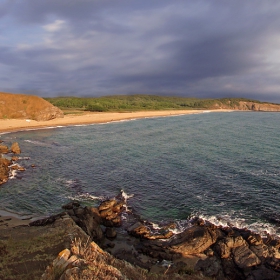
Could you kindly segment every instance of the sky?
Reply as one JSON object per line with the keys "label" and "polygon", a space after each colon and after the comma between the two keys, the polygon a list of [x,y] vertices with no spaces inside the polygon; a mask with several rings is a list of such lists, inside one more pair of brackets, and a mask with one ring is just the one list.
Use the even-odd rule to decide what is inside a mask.
{"label": "sky", "polygon": [[280,103],[280,1],[265,0],[169,0],[51,0],[0,0],[0,91],[5,92],[34,94],[44,97],[67,96],[97,96],[121,94],[148,94],[205,98],[240,97]]}

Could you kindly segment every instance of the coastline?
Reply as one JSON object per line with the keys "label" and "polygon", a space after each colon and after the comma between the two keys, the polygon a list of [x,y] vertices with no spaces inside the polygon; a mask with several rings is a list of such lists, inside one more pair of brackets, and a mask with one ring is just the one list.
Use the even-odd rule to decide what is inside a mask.
{"label": "coastline", "polygon": [[206,110],[208,111],[200,110],[174,110],[152,111],[121,112],[101,112],[103,113],[93,112],[80,115],[65,115],[64,118],[57,118],[52,120],[46,121],[38,121],[26,119],[0,119],[0,133],[17,132],[15,131],[38,129],[53,127],[77,125],[85,125],[97,123],[104,123],[116,121],[135,119],[155,117],[163,117],[181,115],[206,113],[215,112],[231,112],[235,110],[223,109],[218,109],[216,110]]}

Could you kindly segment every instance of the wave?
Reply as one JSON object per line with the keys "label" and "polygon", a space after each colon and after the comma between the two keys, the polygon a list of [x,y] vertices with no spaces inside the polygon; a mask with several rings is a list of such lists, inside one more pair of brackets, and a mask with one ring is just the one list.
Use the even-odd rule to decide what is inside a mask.
{"label": "wave", "polygon": [[101,201],[105,200],[105,197],[103,196],[95,196],[88,193],[82,193],[84,194],[79,194],[72,196],[68,196],[65,198],[72,200],[81,201],[85,202],[86,201]]}
{"label": "wave", "polygon": [[24,140],[25,142],[33,144],[37,146],[49,147],[58,146],[62,146],[59,143],[55,142],[47,143],[35,140],[31,140],[27,139],[28,140]]}
{"label": "wave", "polygon": [[208,215],[201,214],[199,215],[195,215],[190,218],[190,221],[198,217],[213,224],[217,226],[228,227],[232,227],[241,228],[239,229],[245,228],[252,231],[260,234],[264,237],[268,234],[275,236],[280,237],[280,233],[278,228],[269,223],[260,221],[250,222],[242,218],[238,217],[234,218],[229,215],[220,215],[222,216]]}

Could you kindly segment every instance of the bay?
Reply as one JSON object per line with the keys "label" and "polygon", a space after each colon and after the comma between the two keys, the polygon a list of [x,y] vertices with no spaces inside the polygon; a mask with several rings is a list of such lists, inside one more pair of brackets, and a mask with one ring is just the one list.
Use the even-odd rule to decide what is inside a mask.
{"label": "bay", "polygon": [[73,126],[2,134],[1,139],[6,143],[19,142],[22,150],[20,164],[26,168],[26,172],[18,173],[16,177],[0,187],[0,210],[10,211],[21,215],[44,216],[60,212],[61,206],[74,198],[86,205],[96,205],[103,199],[116,196],[122,191],[131,196],[128,203],[132,210],[143,218],[156,222],[171,220],[184,221],[195,216],[203,217],[217,224],[232,224],[239,227],[247,227],[260,232],[266,231],[279,235],[280,211],[279,199],[280,179],[279,157],[280,153],[280,113],[233,112],[229,113],[211,113],[154,118],[80,126]]}

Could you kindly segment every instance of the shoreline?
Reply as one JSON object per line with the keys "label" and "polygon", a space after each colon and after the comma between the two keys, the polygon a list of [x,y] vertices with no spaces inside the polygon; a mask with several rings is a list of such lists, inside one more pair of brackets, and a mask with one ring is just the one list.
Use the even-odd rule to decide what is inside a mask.
{"label": "shoreline", "polygon": [[38,121],[26,119],[0,119],[0,134],[20,131],[28,130],[32,130],[48,128],[56,128],[60,126],[84,125],[113,122],[116,121],[128,120],[157,117],[163,117],[184,115],[191,114],[197,114],[217,112],[232,112],[235,110],[223,109],[219,109],[215,110],[174,110],[152,111],[121,112],[101,112],[103,113],[93,112],[80,115],[65,115],[64,118],[57,118],[52,120],[46,121]]}

